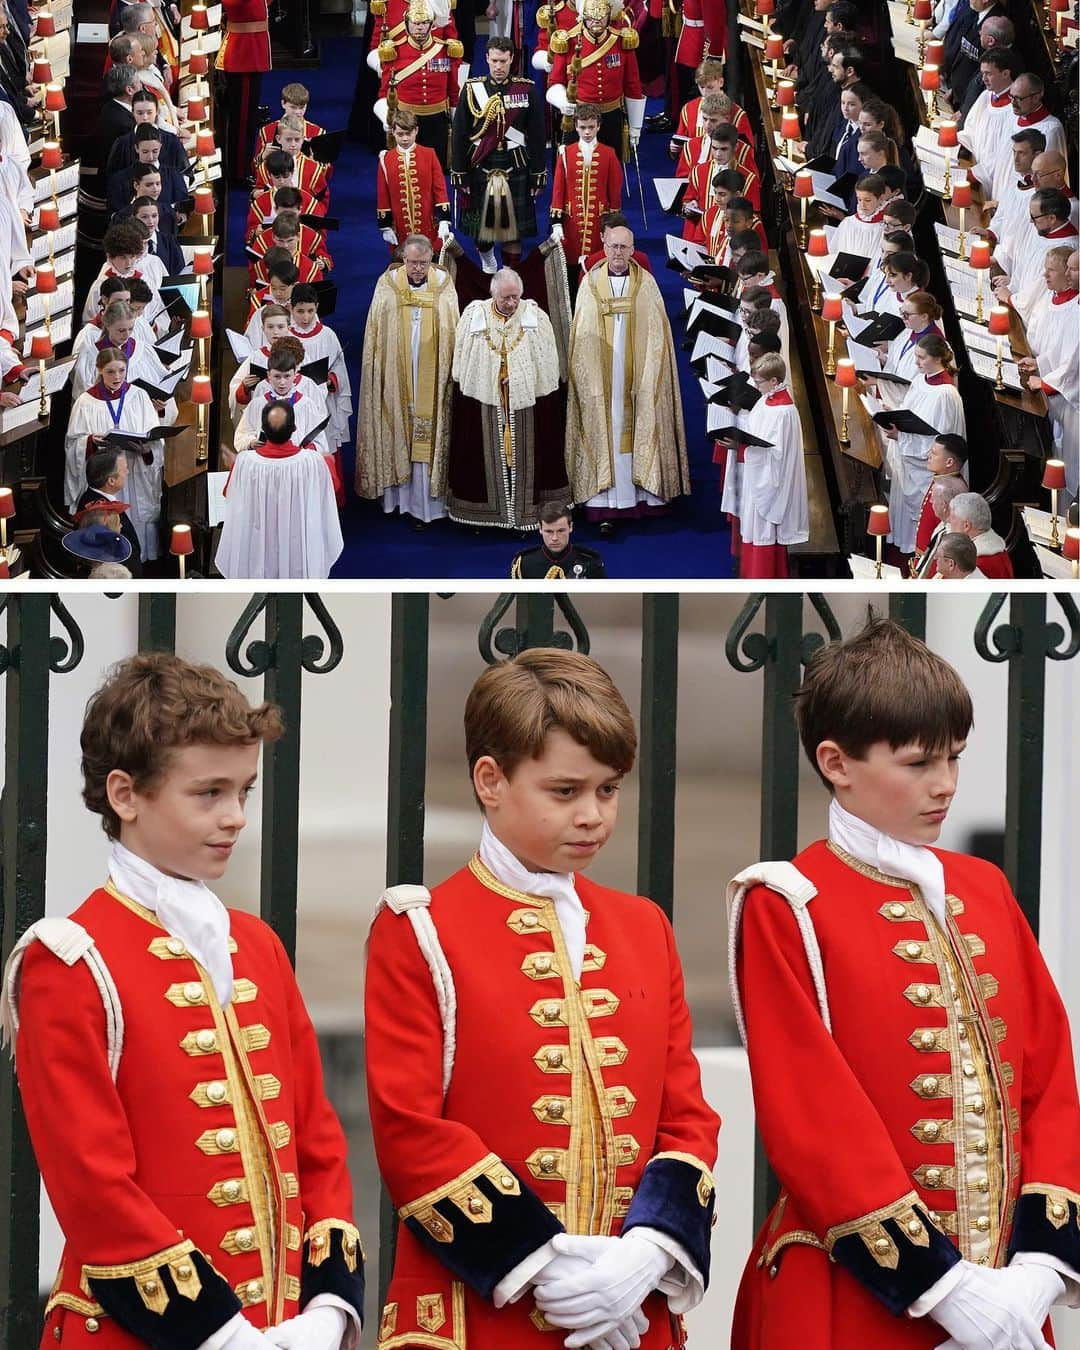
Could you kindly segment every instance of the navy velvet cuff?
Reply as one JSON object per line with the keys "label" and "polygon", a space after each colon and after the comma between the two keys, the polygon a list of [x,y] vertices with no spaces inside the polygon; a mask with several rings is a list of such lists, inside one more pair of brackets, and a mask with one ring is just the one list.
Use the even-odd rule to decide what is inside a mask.
{"label": "navy velvet cuff", "polygon": [[880,1300],[891,1313],[898,1316],[935,1283],[960,1259],[959,1253],[947,1237],[935,1228],[922,1208],[914,1205],[914,1213],[922,1222],[922,1230],[929,1235],[929,1244],[921,1245],[910,1240],[903,1224],[895,1218],[886,1218],[880,1226],[891,1241],[896,1254],[895,1266],[879,1263],[857,1232],[837,1239],[832,1249],[832,1257]]}
{"label": "navy velvet cuff", "polygon": [[365,1282],[364,1262],[358,1242],[348,1261],[344,1250],[345,1234],[341,1229],[334,1229],[322,1236],[329,1244],[329,1251],[316,1265],[312,1263],[311,1242],[305,1244],[301,1283],[300,1307],[301,1311],[318,1294],[331,1294],[337,1296],[352,1307],[363,1322]]}
{"label": "navy velvet cuff", "polygon": [[106,1278],[90,1277],[88,1281],[92,1293],[106,1313],[116,1321],[117,1325],[154,1350],[194,1350],[241,1310],[241,1303],[234,1292],[200,1252],[193,1251],[184,1259],[196,1272],[202,1287],[196,1299],[189,1299],[178,1294],[171,1267],[165,1263],[150,1277],[158,1282],[168,1296],[168,1304],[161,1313],[148,1310],[138,1290],[135,1277]]}
{"label": "navy velvet cuff", "polygon": [[650,1227],[666,1234],[683,1247],[700,1273],[707,1288],[709,1278],[710,1234],[715,1204],[715,1194],[711,1180],[698,1166],[678,1158],[658,1157],[647,1164],[621,1229],[624,1234],[636,1227]]}
{"label": "navy velvet cuff", "polygon": [[1009,1248],[1009,1258],[1019,1252],[1039,1252],[1053,1256],[1080,1273],[1080,1206],[1067,1195],[1059,1193],[1030,1192],[1019,1197],[1015,1212]]}

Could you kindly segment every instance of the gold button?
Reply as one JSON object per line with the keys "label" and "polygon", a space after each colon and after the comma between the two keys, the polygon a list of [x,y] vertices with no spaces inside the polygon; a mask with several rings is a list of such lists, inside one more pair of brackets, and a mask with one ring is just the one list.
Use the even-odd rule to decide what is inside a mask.
{"label": "gold button", "polygon": [[429,1230],[436,1235],[444,1231],[444,1226],[441,1220],[437,1218],[432,1218],[428,1224]]}
{"label": "gold button", "polygon": [[552,1173],[555,1169],[557,1160],[555,1155],[550,1153],[546,1153],[541,1155],[539,1162],[542,1173]]}
{"label": "gold button", "polygon": [[57,1325],[53,1330],[53,1336],[55,1340],[59,1341],[62,1335],[61,1328]]}
{"label": "gold button", "polygon": [[935,1095],[938,1089],[939,1082],[938,1078],[932,1075],[927,1075],[922,1082],[922,1093],[927,1096],[931,1096]]}
{"label": "gold button", "polygon": [[939,1122],[935,1121],[928,1121],[924,1126],[923,1132],[926,1139],[932,1140],[937,1138],[940,1134],[941,1130],[941,1126]]}
{"label": "gold button", "polygon": [[357,1241],[351,1237],[346,1237],[344,1240],[344,1247],[347,1254],[350,1255],[354,1254],[357,1248]]}
{"label": "gold button", "polygon": [[962,1065],[962,1071],[965,1077],[975,1077],[976,1069],[974,1063],[969,1060],[965,1060]]}
{"label": "gold button", "polygon": [[204,1052],[216,1050],[216,1035],[214,1031],[205,1029],[198,1032],[196,1038],[197,1047]]}
{"label": "gold button", "polygon": [[235,1131],[229,1128],[224,1128],[217,1131],[215,1137],[216,1146],[223,1151],[230,1151],[235,1147],[236,1139]]}
{"label": "gold button", "polygon": [[775,1279],[778,1274],[778,1264],[774,1263],[768,1267],[770,1268],[768,1272],[771,1279]]}
{"label": "gold button", "polygon": [[149,1296],[156,1294],[159,1288],[159,1283],[156,1278],[150,1278],[143,1282],[142,1287],[143,1292]]}
{"label": "gold button", "polygon": [[250,1250],[254,1244],[254,1232],[249,1228],[241,1228],[236,1231],[235,1236],[236,1245],[242,1250]]}
{"label": "gold button", "polygon": [[186,1001],[191,1004],[199,1004],[203,1002],[204,998],[204,991],[201,983],[194,982],[190,982],[184,985],[183,991],[183,995]]}
{"label": "gold button", "polygon": [[319,1250],[325,1245],[326,1239],[324,1234],[317,1233],[312,1235],[309,1241],[310,1247],[315,1250]]}
{"label": "gold button", "polygon": [[522,916],[521,920],[524,927],[533,928],[538,925],[538,918],[535,912],[531,911],[526,911]]}
{"label": "gold button", "polygon": [[183,1264],[176,1268],[174,1272],[176,1279],[183,1282],[189,1280],[193,1274],[193,1267],[187,1264]]}
{"label": "gold button", "polygon": [[907,911],[904,905],[898,903],[894,903],[889,906],[889,912],[891,917],[898,919],[905,917]]}
{"label": "gold button", "polygon": [[920,1044],[922,1048],[928,1050],[933,1049],[936,1045],[936,1034],[932,1031],[923,1031],[920,1036]]}
{"label": "gold button", "polygon": [[176,938],[172,938],[167,941],[166,946],[167,950],[172,956],[177,957],[185,955],[186,950],[183,942]]}
{"label": "gold button", "polygon": [[921,1223],[918,1219],[910,1219],[906,1226],[908,1234],[913,1237],[917,1236],[923,1231],[923,1227]]}
{"label": "gold button", "polygon": [[922,955],[922,947],[919,942],[908,942],[905,946],[905,952],[908,957],[913,959]]}
{"label": "gold button", "polygon": [[936,1187],[940,1184],[942,1177],[942,1170],[938,1168],[929,1168],[926,1173],[926,1184],[931,1187]]}
{"label": "gold button", "polygon": [[889,1238],[878,1238],[874,1243],[874,1248],[877,1253],[883,1255],[888,1254],[891,1248],[891,1244]]}
{"label": "gold button", "polygon": [[227,1088],[225,1083],[221,1081],[215,1080],[208,1084],[206,1090],[206,1094],[209,1101],[215,1104],[219,1104],[225,1101],[227,1096]]}
{"label": "gold button", "polygon": [[503,1188],[508,1190],[513,1188],[514,1184],[514,1177],[508,1173],[500,1175],[500,1183]]}
{"label": "gold button", "polygon": [[552,1002],[544,1005],[543,1012],[543,1016],[546,1021],[551,1022],[557,1021],[560,1015],[560,1004]]}
{"label": "gold button", "polygon": [[988,1145],[985,1137],[975,1142],[975,1152],[982,1154],[986,1154],[988,1150]]}
{"label": "gold button", "polygon": [[474,1196],[469,1198],[468,1206],[470,1213],[477,1214],[483,1212],[484,1206],[483,1200],[478,1196]]}
{"label": "gold button", "polygon": [[262,1301],[264,1297],[264,1290],[262,1282],[258,1280],[253,1280],[248,1283],[246,1290],[246,1301],[252,1304],[257,1303]]}
{"label": "gold button", "polygon": [[241,1194],[241,1183],[233,1178],[222,1183],[222,1194],[225,1199],[231,1202],[238,1200]]}
{"label": "gold button", "polygon": [[551,1067],[559,1067],[563,1064],[564,1056],[562,1050],[558,1049],[552,1049],[547,1052],[546,1058],[547,1064]]}
{"label": "gold button", "polygon": [[981,1115],[985,1113],[985,1101],[981,1098],[977,1098],[972,1101],[971,1106],[972,1112],[978,1115]]}
{"label": "gold button", "polygon": [[551,957],[545,955],[537,956],[534,962],[534,967],[537,972],[543,974],[550,972],[552,965]]}
{"label": "gold button", "polygon": [[989,1217],[985,1215],[981,1215],[976,1219],[975,1224],[976,1229],[981,1232],[987,1232],[990,1228],[990,1221]]}
{"label": "gold button", "polygon": [[96,1333],[100,1328],[100,1323],[95,1317],[88,1317],[84,1324],[87,1333],[92,1334]]}
{"label": "gold button", "polygon": [[981,1193],[985,1193],[989,1191],[989,1182],[987,1178],[980,1178],[972,1183],[975,1189]]}
{"label": "gold button", "polygon": [[549,1117],[556,1119],[562,1118],[565,1112],[565,1104],[561,1101],[552,1101],[547,1104],[546,1112]]}
{"label": "gold button", "polygon": [[931,992],[930,987],[924,984],[919,984],[914,991],[915,997],[918,1002],[925,1004],[929,1002],[931,998]]}
{"label": "gold button", "polygon": [[1066,1217],[1067,1213],[1067,1207],[1060,1203],[1054,1203],[1051,1207],[1051,1215],[1056,1219],[1062,1219]]}

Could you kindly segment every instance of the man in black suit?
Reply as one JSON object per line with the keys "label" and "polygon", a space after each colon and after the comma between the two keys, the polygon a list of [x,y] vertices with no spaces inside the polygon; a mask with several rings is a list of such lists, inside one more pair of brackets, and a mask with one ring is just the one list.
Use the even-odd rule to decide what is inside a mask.
{"label": "man in black suit", "polygon": [[[86,463],[86,475],[88,486],[77,503],[76,515],[89,505],[96,502],[118,503],[127,478],[128,468],[125,452],[111,448],[103,448],[90,455]],[[142,576],[140,543],[133,524],[128,517],[127,510],[120,511],[122,537],[131,544],[131,554],[126,564],[134,577]]]}
{"label": "man in black suit", "polygon": [[103,103],[95,126],[83,140],[80,151],[80,190],[77,233],[80,247],[77,252],[76,295],[84,295],[101,265],[102,242],[111,212],[106,202],[107,190],[105,169],[110,149],[116,140],[132,130],[135,122],[131,108],[132,96],[140,86],[138,74],[126,66],[113,66],[103,79]]}
{"label": "man in black suit", "polygon": [[1005,7],[996,0],[967,0],[967,7],[956,14],[944,36],[944,79],[955,103],[958,107],[972,78],[978,73],[980,49],[980,29],[987,19],[993,17],[1007,17]]}
{"label": "man in black suit", "polygon": [[831,54],[828,65],[829,85],[821,91],[815,102],[810,119],[810,132],[807,142],[807,158],[811,159],[824,155],[835,155],[836,146],[846,127],[846,121],[840,109],[840,95],[842,90],[862,81],[866,58],[864,50],[856,45],[840,45],[839,40],[845,35],[839,34],[827,39]]}

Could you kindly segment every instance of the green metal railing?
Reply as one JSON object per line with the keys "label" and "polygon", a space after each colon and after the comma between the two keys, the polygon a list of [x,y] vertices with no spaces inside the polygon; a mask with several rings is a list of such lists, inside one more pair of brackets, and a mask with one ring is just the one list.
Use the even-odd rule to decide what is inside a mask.
{"label": "green metal railing", "polygon": [[[0,598],[8,629],[0,653],[0,676],[6,677],[7,734],[0,865],[0,958],[5,959],[26,928],[45,912],[48,736],[52,682],[77,667],[83,655],[82,634],[58,597],[29,594]],[[224,657],[236,674],[263,679],[264,696],[283,706],[287,735],[265,751],[263,774],[261,912],[295,956],[301,736],[304,678],[333,671],[345,658],[342,636],[319,595],[253,595],[228,637]],[[1043,700],[1047,660],[1072,660],[1080,651],[1080,611],[1071,595],[1056,597],[1066,625],[1049,621],[1047,594],[1012,595],[1006,622],[995,624],[1008,597],[990,598],[975,629],[974,646],[984,660],[1008,663],[1005,871],[1033,928],[1038,931],[1042,812]],[[806,661],[820,643],[840,636],[840,627],[824,596],[808,596],[814,622],[808,631],[803,595],[750,595],[724,639],[725,656],[735,671],[762,679],[760,857],[791,858],[797,849],[799,747],[791,706]],[[641,598],[640,790],[637,887],[673,916],[680,597],[658,594]],[[387,884],[423,881],[424,831],[431,596],[399,593],[391,598]],[[38,1178],[10,1063],[0,1064],[0,1345],[10,1350],[35,1350],[40,1336],[38,1284]],[[589,651],[591,636],[576,607],[561,593],[499,596],[478,628],[478,664],[507,658],[526,648],[547,645]],[[176,595],[139,596],[139,649],[173,650],[176,639]],[[892,596],[889,611],[913,633],[926,636],[926,596]],[[384,1198],[380,1218],[380,1291],[388,1281],[396,1230],[396,1218]],[[759,1152],[754,1205],[759,1219],[775,1194],[775,1181]],[[304,635],[309,614],[324,633]],[[264,635],[250,637],[260,620]],[[53,635],[54,622],[67,636]]]}

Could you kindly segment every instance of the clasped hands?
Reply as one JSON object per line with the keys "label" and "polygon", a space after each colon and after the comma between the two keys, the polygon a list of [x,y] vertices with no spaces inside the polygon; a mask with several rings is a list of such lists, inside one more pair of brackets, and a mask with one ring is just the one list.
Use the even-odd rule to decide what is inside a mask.
{"label": "clasped hands", "polygon": [[646,1298],[653,1292],[672,1265],[672,1258],[648,1237],[633,1230],[621,1238],[559,1234],[551,1241],[557,1255],[535,1276],[533,1294],[538,1307],[550,1325],[570,1331],[564,1342],[566,1350],[588,1347],[592,1350],[635,1350],[649,1325],[640,1308]]}
{"label": "clasped hands", "polygon": [[937,1350],[1051,1350],[1041,1331],[1051,1308],[1065,1287],[1061,1276],[1050,1267],[1038,1264],[1013,1265],[1002,1269],[989,1269],[964,1261],[961,1279],[929,1313],[949,1334],[951,1338],[937,1346]]}

